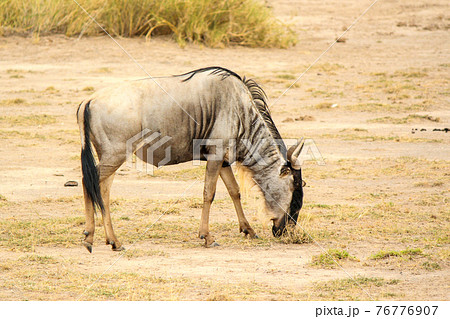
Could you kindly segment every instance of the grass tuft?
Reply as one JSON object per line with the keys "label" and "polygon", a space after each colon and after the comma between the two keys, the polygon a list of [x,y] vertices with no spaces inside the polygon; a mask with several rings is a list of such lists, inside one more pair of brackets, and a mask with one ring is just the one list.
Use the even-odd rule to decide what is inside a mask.
{"label": "grass tuft", "polygon": [[372,119],[367,121],[367,122],[372,123],[379,123],[400,124],[405,124],[409,123],[427,121],[436,122],[440,122],[440,118],[427,115],[426,115],[411,114],[407,116],[402,118],[394,118],[390,116]]}
{"label": "grass tuft", "polygon": [[286,230],[282,237],[280,237],[280,239],[283,243],[288,244],[304,244],[313,242],[312,238],[304,229],[299,227],[294,227],[296,228],[286,228]]}
{"label": "grass tuft", "polygon": [[93,92],[95,90],[94,87],[90,86],[87,86],[83,88],[82,91],[89,92]]}
{"label": "grass tuft", "polygon": [[30,115],[24,116],[26,115],[10,116],[0,116],[0,124],[8,124],[15,127],[18,126],[30,126],[43,125],[54,124],[56,121],[56,117],[51,115],[43,114],[37,115]]}
{"label": "grass tuft", "polygon": [[421,249],[417,248],[418,249],[408,249],[400,251],[390,250],[392,251],[384,251],[382,250],[377,253],[372,255],[371,258],[372,259],[376,260],[381,259],[385,259],[390,257],[394,257],[409,256],[409,257],[417,255],[423,255],[423,253]]}
{"label": "grass tuft", "polygon": [[422,265],[423,268],[429,271],[432,271],[441,269],[441,267],[438,263],[434,262],[430,262],[426,261],[428,262],[424,262]]}
{"label": "grass tuft", "polygon": [[401,281],[395,279],[391,280],[387,280],[379,277],[372,277],[358,276],[354,278],[339,279],[316,283],[314,286],[314,290],[318,291],[320,299],[329,300],[359,300],[365,297],[361,292],[361,288],[369,289],[372,294],[381,287],[396,285]]}
{"label": "grass tuft", "polygon": [[348,252],[346,250],[330,249],[326,252],[328,253],[323,253],[319,255],[315,256],[312,257],[312,262],[311,260],[312,265],[316,266],[327,267],[332,267],[336,265],[335,261],[346,260],[356,260],[356,258],[352,256],[350,256]]}
{"label": "grass tuft", "polygon": [[84,222],[84,218],[76,217],[70,217],[66,218],[60,218],[42,219],[27,221],[20,221],[9,219],[0,221],[0,247],[4,247],[12,251],[34,251],[36,246],[49,246],[72,247],[78,244],[80,239],[79,228]]}
{"label": "grass tuft", "polygon": [[17,105],[26,104],[26,101],[24,99],[20,98],[17,98],[13,99],[8,99],[2,100],[0,101],[0,105],[6,106],[10,106]]}
{"label": "grass tuft", "polygon": [[[216,1],[202,0],[112,0],[105,1],[99,0],[85,0],[81,4],[111,35],[127,37],[144,36],[148,38],[159,35],[170,35],[181,45],[188,43],[200,43],[214,47],[235,44],[253,47],[288,47],[296,43],[296,34],[280,21],[275,18],[270,8],[261,1],[253,0],[220,0]],[[82,34],[87,35],[98,35],[104,33],[95,23],[91,23],[90,19],[73,1],[57,0],[5,0],[0,3],[0,34],[8,30],[20,33],[26,32],[34,34],[37,39],[40,34],[61,33],[70,36]]]}

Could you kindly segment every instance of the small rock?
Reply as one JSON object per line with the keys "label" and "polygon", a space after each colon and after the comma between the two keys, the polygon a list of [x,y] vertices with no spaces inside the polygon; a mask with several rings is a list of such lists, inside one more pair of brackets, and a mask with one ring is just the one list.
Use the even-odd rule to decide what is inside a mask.
{"label": "small rock", "polygon": [[313,116],[307,115],[303,115],[305,116],[302,116],[295,118],[295,121],[315,121],[315,118]]}
{"label": "small rock", "polygon": [[287,118],[282,121],[283,123],[290,122],[294,122],[294,119],[292,118]]}
{"label": "small rock", "polygon": [[78,186],[78,182],[74,181],[68,181],[63,185],[66,187],[74,187]]}

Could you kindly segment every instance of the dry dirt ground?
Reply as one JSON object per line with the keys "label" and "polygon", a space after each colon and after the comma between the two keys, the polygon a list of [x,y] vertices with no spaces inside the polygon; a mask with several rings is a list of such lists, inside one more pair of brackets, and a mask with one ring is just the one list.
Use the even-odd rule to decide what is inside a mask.
{"label": "dry dirt ground", "polygon": [[[105,37],[76,39],[57,36],[0,38],[0,300],[321,300],[325,299],[344,300],[430,300],[449,299],[449,217],[450,133],[432,130],[450,127],[449,78],[450,57],[449,6],[446,0],[417,1],[381,0],[315,66],[272,107],[273,117],[282,135],[288,138],[308,137],[314,140],[326,162],[322,167],[311,161],[304,163],[303,174],[307,183],[300,224],[313,240],[300,229],[290,238],[279,240],[271,237],[270,226],[258,215],[253,193],[244,198],[246,214],[261,238],[257,240],[246,239],[240,234],[232,204],[221,181],[211,215],[212,230],[221,247],[206,250],[197,238],[201,204],[203,168],[188,164],[157,170],[153,177],[123,165],[112,186],[113,220],[117,234],[128,249],[123,257],[104,245],[102,218],[98,216],[94,252],[90,255],[81,244],[84,216],[81,187],[63,187],[67,180],[81,181],[79,136],[75,116],[77,105],[95,90],[113,83],[138,79],[146,76],[111,39]],[[298,34],[298,45],[287,50],[240,48],[213,49],[190,45],[182,49],[168,39],[116,39],[153,76],[177,74],[205,66],[220,65],[257,80],[265,89],[272,103],[369,5],[368,1],[275,1],[269,1],[279,19],[291,24]],[[341,266],[334,264],[326,253],[331,254]]]}

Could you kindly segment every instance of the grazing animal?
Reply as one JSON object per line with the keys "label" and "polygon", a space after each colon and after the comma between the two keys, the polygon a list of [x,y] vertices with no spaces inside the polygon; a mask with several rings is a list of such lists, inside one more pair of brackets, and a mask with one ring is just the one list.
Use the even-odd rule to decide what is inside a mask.
{"label": "grazing animal", "polygon": [[[301,167],[296,163],[303,144],[299,143],[287,150],[270,115],[264,92],[254,80],[242,78],[232,71],[219,67],[208,67],[180,75],[158,78],[158,83],[149,79],[131,82],[114,87],[102,89],[80,104],[77,115],[81,138],[81,158],[86,221],[84,245],[92,253],[95,224],[94,215],[96,207],[100,208],[104,224],[107,244],[111,245],[113,250],[123,250],[123,246],[114,233],[110,215],[110,190],[116,170],[127,160],[127,142],[144,130],[171,138],[164,144],[166,149],[156,148],[150,158],[145,156],[146,152],[136,152],[145,162],[156,165],[165,159],[165,166],[194,160],[195,141],[221,140],[225,146],[222,154],[216,155],[214,146],[202,142],[198,159],[207,161],[203,196],[204,200],[199,233],[199,237],[205,240],[205,247],[215,246],[215,241],[209,230],[209,212],[215,194],[217,179],[221,177],[233,201],[238,218],[240,232],[253,238],[257,236],[245,217],[240,200],[239,188],[230,165],[234,161],[246,168],[251,174],[254,181],[261,189],[273,223],[272,231],[274,236],[282,235],[288,223],[295,225],[303,202]],[[95,163],[91,142],[96,150],[99,162]],[[157,145],[155,139],[145,144],[147,148]]]}

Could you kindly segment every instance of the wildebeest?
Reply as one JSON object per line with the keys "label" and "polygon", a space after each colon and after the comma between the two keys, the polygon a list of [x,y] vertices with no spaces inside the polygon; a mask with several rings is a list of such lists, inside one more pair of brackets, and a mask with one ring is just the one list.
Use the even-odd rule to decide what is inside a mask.
{"label": "wildebeest", "polygon": [[[253,238],[257,236],[245,218],[240,199],[239,188],[230,165],[234,162],[239,163],[249,171],[264,195],[265,203],[273,221],[272,231],[274,236],[282,235],[288,223],[295,225],[303,202],[303,190],[301,169],[296,160],[303,144],[299,143],[287,150],[271,117],[264,92],[254,80],[242,78],[232,71],[219,67],[208,67],[180,75],[158,78],[156,82],[150,78],[100,90],[79,105],[77,114],[82,146],[81,155],[86,221],[84,245],[91,253],[95,228],[94,213],[97,206],[101,211],[104,223],[107,244],[111,245],[113,250],[123,250],[122,244],[114,234],[110,214],[110,190],[116,170],[127,160],[127,142],[144,130],[170,137],[164,148],[156,148],[150,157],[142,158],[147,162],[155,165],[165,159],[165,166],[194,160],[194,145],[200,141],[219,140],[225,146],[222,153],[217,155],[215,146],[200,142],[199,159],[207,160],[203,196],[204,200],[199,233],[199,238],[204,239],[206,248],[216,243],[209,231],[209,212],[215,194],[217,179],[221,177],[233,201],[238,217],[240,231]],[[96,166],[91,143],[95,146],[99,161]],[[144,146],[148,147],[157,142],[156,138]]]}

